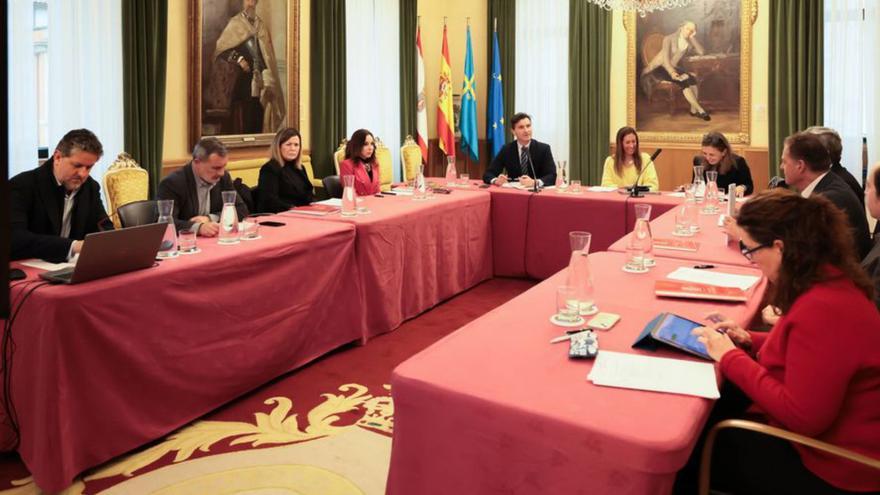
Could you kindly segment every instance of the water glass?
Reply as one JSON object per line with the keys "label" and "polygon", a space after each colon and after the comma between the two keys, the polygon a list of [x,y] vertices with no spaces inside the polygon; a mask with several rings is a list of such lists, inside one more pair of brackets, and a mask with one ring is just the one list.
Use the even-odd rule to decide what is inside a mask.
{"label": "water glass", "polygon": [[579,317],[579,302],[577,298],[577,292],[575,287],[569,286],[561,286],[557,288],[556,301],[556,319],[561,322],[568,323],[573,323],[577,321]]}
{"label": "water glass", "polygon": [[182,253],[186,254],[195,252],[197,248],[196,232],[191,229],[183,229],[178,232],[178,250]]}
{"label": "water glass", "polygon": [[254,240],[259,238],[259,224],[256,217],[251,217],[243,221],[240,225],[240,229],[242,233],[242,239],[247,240]]}
{"label": "water glass", "polygon": [[577,194],[581,192],[581,181],[579,180],[571,180],[570,183],[568,190],[569,192]]}
{"label": "water glass", "polygon": [[683,204],[675,210],[675,225],[673,234],[677,236],[688,237],[693,236],[693,232],[691,230],[691,215],[689,209],[693,207],[687,204]]}
{"label": "water glass", "polygon": [[434,191],[432,186],[430,185],[426,185],[425,190],[425,198],[426,200],[430,200],[434,199]]}
{"label": "water glass", "polygon": [[644,250],[642,246],[638,244],[632,243],[626,246],[626,258],[624,268],[626,271],[635,272],[642,272],[646,271],[644,260]]}
{"label": "water glass", "polygon": [[468,186],[469,184],[470,178],[468,173],[460,173],[459,176],[459,181],[460,185],[464,186]]}

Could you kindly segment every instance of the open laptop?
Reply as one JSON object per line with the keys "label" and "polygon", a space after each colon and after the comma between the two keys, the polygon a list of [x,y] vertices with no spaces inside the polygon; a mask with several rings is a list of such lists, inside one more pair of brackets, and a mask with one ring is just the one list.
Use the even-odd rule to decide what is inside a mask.
{"label": "open laptop", "polygon": [[94,233],[86,235],[76,265],[72,267],[41,273],[40,277],[53,283],[74,284],[145,268],[152,266],[168,225],[167,223],[155,223],[140,226]]}

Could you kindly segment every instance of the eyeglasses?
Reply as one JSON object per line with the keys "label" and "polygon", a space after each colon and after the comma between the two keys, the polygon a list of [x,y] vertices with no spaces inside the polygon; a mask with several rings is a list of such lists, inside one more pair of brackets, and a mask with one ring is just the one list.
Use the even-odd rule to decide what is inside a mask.
{"label": "eyeglasses", "polygon": [[744,244],[742,240],[739,241],[739,246],[741,253],[747,260],[752,261],[753,259],[754,253],[762,249],[771,246],[768,244],[761,244],[753,248],[749,248]]}

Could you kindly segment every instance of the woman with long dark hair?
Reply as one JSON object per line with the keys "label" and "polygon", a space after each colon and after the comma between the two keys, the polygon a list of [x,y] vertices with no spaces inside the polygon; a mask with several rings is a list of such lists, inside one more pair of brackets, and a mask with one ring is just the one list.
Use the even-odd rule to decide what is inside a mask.
{"label": "woman with long dark hair", "polygon": [[[694,331],[731,385],[723,394],[712,416],[721,408],[730,407],[732,396],[744,396],[748,412],[761,415],[767,423],[875,458],[880,458],[880,314],[872,302],[873,288],[857,262],[845,215],[821,194],[806,198],[787,190],[776,189],[760,193],[743,205],[737,217],[741,253],[758,266],[769,281],[769,302],[780,309],[782,316],[769,333],[747,332],[729,319]],[[846,493],[880,491],[880,477],[873,469],[782,440],[744,430],[723,430],[717,438],[712,478],[718,489],[740,493]],[[728,417],[746,413],[730,409]]]}
{"label": "woman with long dark hair", "polygon": [[284,128],[276,134],[271,145],[271,158],[260,168],[258,188],[258,212],[278,212],[287,210],[295,206],[309,205],[313,199],[313,187],[301,163],[301,136],[298,130],[294,128]]}
{"label": "woman with long dark hair", "polygon": [[723,195],[730,184],[736,184],[737,194],[739,196],[752,194],[754,187],[749,168],[744,158],[734,153],[726,137],[721,132],[709,132],[702,138],[702,155],[694,156],[694,165],[702,165],[704,169],[704,181],[706,172],[714,170],[718,173],[717,181],[718,189]]}
{"label": "woman with long dark hair", "polygon": [[340,164],[339,169],[340,177],[352,174],[355,178],[355,189],[358,195],[364,196],[378,194],[380,190],[380,173],[379,166],[375,151],[375,142],[373,134],[365,129],[360,129],[354,132],[345,149],[345,158]]}
{"label": "woman with long dark hair", "polygon": [[610,156],[605,160],[601,185],[607,187],[631,187],[635,185],[648,186],[652,192],[659,190],[659,182],[654,165],[648,154],[640,152],[638,135],[633,127],[623,127],[617,131],[615,152],[613,156]]}

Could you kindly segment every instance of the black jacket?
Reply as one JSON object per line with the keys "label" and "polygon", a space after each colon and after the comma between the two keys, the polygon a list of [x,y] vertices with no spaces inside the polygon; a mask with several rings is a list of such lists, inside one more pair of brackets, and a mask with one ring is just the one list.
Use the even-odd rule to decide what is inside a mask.
{"label": "black jacket", "polygon": [[834,173],[827,173],[814,189],[813,194],[822,194],[844,212],[847,216],[857,250],[856,254],[859,259],[864,259],[871,247],[871,243],[866,215],[864,208],[848,185]]}
{"label": "black jacket", "polygon": [[[729,184],[743,185],[745,188],[744,195],[750,195],[754,190],[753,182],[748,165],[743,157],[733,154],[732,156],[736,164],[729,170],[727,174],[718,174],[717,183],[718,189],[721,194],[726,195]],[[694,157],[693,161],[694,165],[700,165],[704,166],[704,175],[703,179],[705,180],[705,173],[708,169],[708,165],[703,157],[698,155]],[[693,179],[693,171],[692,173],[692,181]]]}
{"label": "black jacket", "polygon": [[[158,190],[158,199],[164,200],[169,199],[174,200],[174,208],[173,215],[177,230],[191,228],[194,222],[190,221],[191,218],[199,215],[199,204],[197,194],[197,185],[191,162],[180,169],[170,174],[160,182]],[[210,202],[209,213],[219,215],[223,206],[221,191],[235,191],[230,174],[227,171],[217,184],[210,190]],[[249,212],[241,196],[236,194],[236,210],[240,220],[248,216]]]}
{"label": "black jacket", "polygon": [[261,212],[270,212],[274,213],[288,210],[292,207],[307,205],[313,201],[313,187],[304,169],[298,169],[292,162],[281,166],[272,158],[260,168],[258,188],[259,189],[257,210]]}
{"label": "black jacket", "polygon": [[10,180],[11,259],[39,258],[52,262],[62,262],[66,260],[73,240],[83,240],[86,234],[112,228],[100,196],[100,187],[94,179],[88,177],[76,194],[71,215],[71,230],[68,238],[60,237],[64,199],[63,186],[58,186],[53,173],[53,160],[51,158],[38,168],[18,174]]}
{"label": "black jacket", "polygon": [[532,139],[527,149],[534,169],[534,175],[528,166],[525,171],[521,167],[517,141],[515,140],[502,147],[489,166],[483,177],[484,182],[488,184],[505,170],[509,179],[515,179],[523,175],[527,175],[541,180],[545,186],[555,185],[556,177],[556,168],[550,146]]}
{"label": "black jacket", "polygon": [[864,207],[864,191],[859,183],[852,174],[839,163],[832,164],[832,165],[830,170],[845,182],[856,195],[863,207]]}

